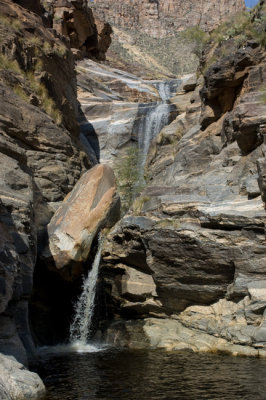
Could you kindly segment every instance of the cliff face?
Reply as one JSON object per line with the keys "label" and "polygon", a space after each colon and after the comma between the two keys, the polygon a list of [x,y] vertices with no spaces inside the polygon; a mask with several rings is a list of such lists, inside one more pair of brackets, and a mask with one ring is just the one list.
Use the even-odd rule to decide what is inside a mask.
{"label": "cliff face", "polygon": [[0,351],[16,356],[18,360],[26,363],[25,347],[30,354],[34,349],[29,328],[28,315],[28,301],[32,291],[33,273],[37,258],[37,248],[43,240],[46,233],[46,226],[54,212],[56,204],[61,201],[72,188],[83,172],[95,162],[86,155],[79,142],[79,127],[76,120],[78,109],[73,57],[70,51],[64,44],[42,25],[40,17],[9,1],[1,0],[0,5],[0,34],[1,38],[0,97],[1,111],[0,115],[1,183],[1,196],[0,207],[1,211],[0,268],[1,291],[0,296]]}
{"label": "cliff face", "polygon": [[[246,40],[244,45],[239,46],[233,38],[210,48],[206,55],[205,74],[194,86],[187,84],[183,88],[192,94],[185,112],[159,134],[151,147],[146,172],[149,181],[146,188],[127,216],[122,219],[109,236],[104,251],[102,273],[105,282],[110,315],[115,321],[105,334],[105,339],[113,343],[134,347],[162,347],[170,349],[191,348],[197,351],[223,351],[238,354],[266,355],[266,334],[265,315],[266,302],[265,191],[265,139],[266,105],[263,96],[266,80],[264,31],[265,2],[261,1],[260,6],[262,11],[254,21],[260,21],[261,40]],[[177,97],[182,98],[185,93],[180,92]]]}
{"label": "cliff face", "polygon": [[[67,1],[54,5],[53,14],[58,24],[56,16],[60,13],[62,26],[67,28],[74,21],[76,30],[61,32],[57,25],[57,31],[45,28],[49,18],[43,14],[39,16],[41,8],[40,2],[20,1],[21,6],[9,0],[0,0],[0,159],[1,169],[0,204],[0,351],[6,354],[15,356],[22,364],[27,364],[27,355],[34,355],[34,347],[29,326],[28,304],[33,288],[33,274],[40,264],[40,253],[47,240],[47,225],[55,211],[85,171],[97,163],[97,156],[87,142],[86,151],[80,141],[80,129],[77,121],[78,117],[84,121],[85,117],[79,109],[73,51],[69,47],[76,46],[75,51],[83,51],[82,55],[104,54],[105,43],[100,50],[98,32],[91,11],[86,8],[86,2],[78,1],[73,4]],[[91,235],[91,242],[96,232],[96,228]],[[91,37],[96,38],[92,46]],[[42,270],[46,270],[42,263]]]}
{"label": "cliff face", "polygon": [[158,38],[171,35],[190,26],[198,25],[203,29],[208,31],[212,29],[228,17],[228,16],[243,10],[245,6],[244,0],[233,0],[209,1],[187,0],[189,1],[177,0],[135,0],[137,1],[128,0],[121,2],[114,2],[111,0],[94,0],[94,10],[99,19],[121,27],[135,30],[139,29],[152,36]]}

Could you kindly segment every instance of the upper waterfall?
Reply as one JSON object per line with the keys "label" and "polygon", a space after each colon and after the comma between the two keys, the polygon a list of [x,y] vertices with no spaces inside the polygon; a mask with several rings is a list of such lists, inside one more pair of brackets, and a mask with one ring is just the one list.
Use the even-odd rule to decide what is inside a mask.
{"label": "upper waterfall", "polygon": [[139,168],[140,174],[140,178],[141,180],[144,169],[146,160],[150,145],[152,141],[160,132],[163,128],[171,122],[176,111],[176,106],[169,101],[175,94],[178,87],[181,83],[181,80],[177,79],[166,81],[149,81],[158,91],[161,101],[145,104],[140,104],[139,107],[138,117],[135,124],[134,131],[137,137],[140,154]]}

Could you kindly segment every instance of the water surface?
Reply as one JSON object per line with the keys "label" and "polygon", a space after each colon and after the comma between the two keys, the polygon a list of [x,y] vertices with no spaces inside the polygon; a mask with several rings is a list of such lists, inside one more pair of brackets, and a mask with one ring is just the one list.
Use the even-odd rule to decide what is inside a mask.
{"label": "water surface", "polygon": [[44,400],[91,400],[95,399],[108,400],[112,399],[119,400],[246,400],[266,400],[266,360],[253,358],[247,358],[194,353],[190,352],[138,351],[120,351],[113,349],[100,349],[92,347],[87,349],[66,352],[65,348],[55,352],[42,352],[39,373],[43,379],[47,388],[47,396]]}

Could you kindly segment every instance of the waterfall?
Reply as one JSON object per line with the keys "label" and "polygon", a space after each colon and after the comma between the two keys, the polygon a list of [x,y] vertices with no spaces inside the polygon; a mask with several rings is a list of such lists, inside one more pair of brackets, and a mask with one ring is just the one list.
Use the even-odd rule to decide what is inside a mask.
{"label": "waterfall", "polygon": [[70,327],[70,342],[74,343],[78,342],[82,344],[86,344],[90,333],[92,328],[92,319],[94,311],[96,290],[98,274],[101,257],[101,253],[103,241],[104,240],[100,239],[97,252],[93,263],[92,268],[89,273],[87,278],[83,282],[82,292],[76,303],[75,308],[75,314],[74,319]]}
{"label": "waterfall", "polygon": [[177,87],[181,84],[181,80],[176,79],[169,81],[150,81],[158,90],[161,99],[158,103],[140,104],[138,118],[134,128],[134,132],[138,139],[138,144],[140,152],[139,170],[140,180],[143,180],[143,174],[147,156],[151,142],[158,135],[162,129],[172,121],[176,109],[175,105],[170,103],[169,100],[176,93]]}

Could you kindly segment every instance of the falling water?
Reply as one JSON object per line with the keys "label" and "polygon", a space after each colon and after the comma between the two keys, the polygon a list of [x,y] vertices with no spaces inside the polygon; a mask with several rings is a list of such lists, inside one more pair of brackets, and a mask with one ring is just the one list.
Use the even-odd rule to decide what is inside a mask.
{"label": "falling water", "polygon": [[101,258],[102,240],[99,240],[99,244],[98,248],[93,264],[92,268],[89,273],[87,279],[84,280],[83,285],[82,292],[75,306],[75,316],[70,328],[70,342],[75,343],[86,344],[90,333],[92,328],[92,319],[94,311],[94,303],[96,291],[96,287],[100,262]]}
{"label": "falling water", "polygon": [[171,122],[173,114],[176,110],[175,106],[169,102],[169,99],[175,95],[177,87],[181,84],[181,80],[174,80],[170,81],[156,81],[152,82],[157,89],[159,93],[161,100],[160,102],[147,104],[141,104],[139,108],[139,113],[138,120],[134,129],[137,135],[140,152],[140,164],[139,162],[140,180],[143,173],[145,164],[150,145],[152,141],[160,132],[163,128]]}

